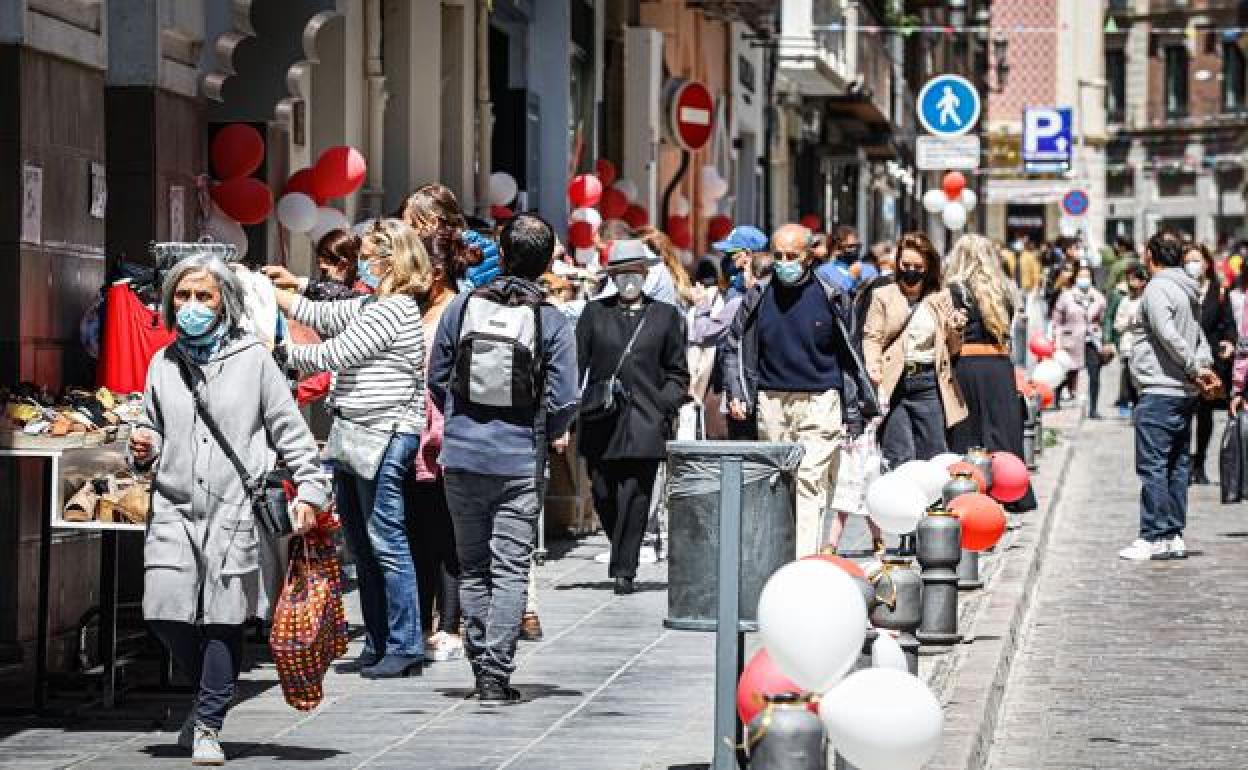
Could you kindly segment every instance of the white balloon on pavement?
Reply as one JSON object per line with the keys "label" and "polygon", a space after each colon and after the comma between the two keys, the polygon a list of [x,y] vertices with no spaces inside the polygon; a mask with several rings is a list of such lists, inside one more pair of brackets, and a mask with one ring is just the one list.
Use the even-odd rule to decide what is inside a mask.
{"label": "white balloon on pavement", "polygon": [[692,207],[689,199],[682,194],[677,194],[673,199],[671,205],[671,212],[672,216],[681,217],[687,216],[691,213]]}
{"label": "white balloon on pavement", "polygon": [[293,192],[282,196],[277,202],[276,213],[278,221],[289,230],[293,232],[303,233],[312,229],[317,221],[317,205],[314,199],[303,193]]}
{"label": "white balloon on pavement", "polygon": [[942,453],[932,458],[930,462],[939,467],[947,473],[949,467],[963,460],[963,457],[955,453]]}
{"label": "white balloon on pavement", "polygon": [[573,210],[570,215],[570,221],[575,222],[583,221],[589,223],[596,232],[602,223],[602,215],[597,209],[589,207],[582,207]]}
{"label": "white balloon on pavement", "polygon": [[929,461],[914,460],[905,463],[897,468],[896,472],[908,478],[918,486],[930,504],[940,499],[943,488],[950,478],[947,470]]}
{"label": "white balloon on pavement", "polygon": [[249,244],[245,231],[241,225],[222,211],[214,204],[210,215],[203,225],[203,234],[220,243],[233,244],[237,250],[237,256],[240,260],[247,255]]}
{"label": "white balloon on pavement", "polygon": [[944,209],[948,202],[947,196],[942,189],[930,189],[923,194],[922,202],[925,210],[930,213],[934,214],[938,214]]}
{"label": "white balloon on pavement", "polygon": [[942,221],[947,229],[954,231],[960,231],[965,227],[967,219],[967,209],[960,203],[955,201],[947,204],[941,213]]}
{"label": "white balloon on pavement", "polygon": [[839,685],[824,694],[820,702],[819,710],[830,743],[842,757],[860,770],[919,770],[936,752],[940,745],[944,719],[940,704],[926,684],[912,674],[890,668],[869,668],[852,673]]}
{"label": "white balloon on pavement", "polygon": [[978,202],[978,196],[973,190],[968,187],[964,188],[958,200],[967,211],[974,209]]}
{"label": "white balloon on pavement", "polygon": [[864,640],[867,620],[865,601],[860,588],[847,573],[827,561],[811,559],[791,562],[777,570],[768,580],[760,596],[758,606],[758,624],[765,646],[779,670],[803,689],[812,692],[824,692],[841,680],[857,660]]}
{"label": "white balloon on pavement", "polygon": [[1051,388],[1056,389],[1065,382],[1067,375],[1067,370],[1060,364],[1053,360],[1045,360],[1036,365],[1031,377],[1033,381],[1043,383]]}
{"label": "white balloon on pavement", "polygon": [[488,189],[488,195],[489,203],[493,206],[506,206],[516,199],[518,191],[518,184],[512,175],[503,171],[496,171],[491,174]]}
{"label": "white balloon on pavement", "polygon": [[1070,371],[1076,368],[1075,363],[1071,355],[1065,350],[1059,349],[1053,355],[1052,360],[1062,366],[1065,370]]}
{"label": "white balloon on pavement", "polygon": [[885,630],[879,629],[875,640],[872,644],[871,656],[873,668],[887,668],[900,671],[909,671],[907,660],[904,652],[895,638]]}
{"label": "white balloon on pavement", "polygon": [[315,246],[326,234],[335,229],[350,230],[350,224],[346,216],[340,211],[331,207],[320,207],[317,212],[317,221],[307,234]]}
{"label": "white balloon on pavement", "polygon": [[882,530],[891,534],[907,534],[914,531],[928,506],[928,502],[922,489],[908,477],[894,471],[882,476],[871,483],[867,490],[866,499],[866,508],[871,519]]}

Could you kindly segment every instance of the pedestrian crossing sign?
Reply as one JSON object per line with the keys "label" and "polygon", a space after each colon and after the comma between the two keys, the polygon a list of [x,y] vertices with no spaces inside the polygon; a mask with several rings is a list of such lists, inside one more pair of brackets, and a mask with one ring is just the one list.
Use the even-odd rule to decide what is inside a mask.
{"label": "pedestrian crossing sign", "polygon": [[916,112],[920,123],[929,133],[944,137],[962,136],[972,130],[978,121],[981,111],[981,101],[979,93],[972,83],[963,76],[946,74],[929,79],[918,95]]}

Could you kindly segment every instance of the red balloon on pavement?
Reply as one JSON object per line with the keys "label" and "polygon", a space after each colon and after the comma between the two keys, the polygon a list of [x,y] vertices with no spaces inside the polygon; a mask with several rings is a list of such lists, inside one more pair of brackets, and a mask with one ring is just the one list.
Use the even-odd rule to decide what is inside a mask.
{"label": "red balloon on pavement", "polygon": [[724,240],[731,232],[733,228],[733,222],[730,217],[723,215],[719,215],[708,219],[707,228],[708,239],[713,242]]}
{"label": "red balloon on pavement", "polygon": [[288,179],[283,190],[282,194],[295,193],[302,193],[314,199],[319,207],[325,203],[326,199],[319,197],[316,190],[314,170],[309,167],[294,172]]}
{"label": "red balloon on pavement", "polygon": [[226,180],[249,176],[262,164],[265,149],[263,138],[258,130],[249,124],[241,123],[232,123],[223,127],[214,136],[209,150],[213,167],[219,179]]}
{"label": "red balloon on pavement", "polygon": [[621,219],[629,208],[630,204],[624,193],[617,188],[611,187],[602,193],[599,209],[604,219]]}
{"label": "red balloon on pavement", "polygon": [[573,204],[574,208],[592,207],[598,205],[603,192],[603,185],[597,176],[590,174],[581,174],[574,177],[570,182],[568,188],[568,197]]}
{"label": "red balloon on pavement", "polygon": [[491,218],[498,222],[503,222],[508,221],[514,217],[514,213],[512,209],[506,206],[500,205],[492,205],[489,210]]}
{"label": "red balloon on pavement", "polygon": [[1053,389],[1047,383],[1033,382],[1032,386],[1035,392],[1039,394],[1041,398],[1041,408],[1047,409],[1053,405],[1055,399],[1055,395]]}
{"label": "red balloon on pavement", "polygon": [[817,232],[821,230],[821,219],[817,214],[809,213],[802,216],[799,221],[800,224],[810,230]]}
{"label": "red balloon on pavement", "polygon": [[363,155],[357,150],[347,145],[340,145],[325,150],[318,159],[314,167],[315,188],[319,196],[328,199],[346,196],[356,191],[364,182],[367,171],[366,163]]}
{"label": "red balloon on pavement", "polygon": [[620,218],[624,220],[631,228],[635,229],[643,227],[648,224],[649,220],[647,211],[642,207],[638,205],[629,205]]}
{"label": "red balloon on pavement", "polygon": [[679,249],[690,249],[693,243],[692,228],[689,216],[670,216],[667,221],[666,231],[673,245]]}
{"label": "red balloon on pavement", "polygon": [[224,181],[210,188],[210,196],[225,214],[242,224],[251,225],[263,222],[271,212],[273,207],[273,198],[271,190],[259,179],[252,177],[242,177]]}
{"label": "red balloon on pavement", "polygon": [[569,243],[573,248],[578,249],[591,248],[594,243],[594,228],[591,223],[584,221],[572,222],[569,228]]}
{"label": "red balloon on pavement", "polygon": [[[766,704],[764,696],[793,692],[801,693],[803,689],[780,672],[771,659],[766,649],[761,649],[747,663],[738,682],[737,695],[737,710],[743,724],[747,724],[762,711]],[[807,708],[813,713],[817,713],[817,704],[810,704]]]}
{"label": "red balloon on pavement", "polygon": [[1016,502],[1025,496],[1030,482],[1030,476],[1025,463],[1016,455],[1002,451],[992,453],[992,471],[993,485],[990,493],[993,498],[1003,503],[1011,503]]}
{"label": "red balloon on pavement", "polygon": [[610,160],[604,158],[597,161],[595,167],[596,176],[598,177],[602,185],[609,186],[616,181],[618,174],[616,167]]}
{"label": "red balloon on pavement", "polygon": [[1037,330],[1031,337],[1029,341],[1029,349],[1038,359],[1042,360],[1046,359],[1054,354],[1056,350],[1056,345],[1054,341]]}
{"label": "red balloon on pavement", "polygon": [[969,474],[976,483],[981,493],[987,493],[987,488],[986,479],[982,471],[977,467],[968,462],[963,461],[953,464],[948,468],[948,472],[951,477],[964,473]]}
{"label": "red balloon on pavement", "polygon": [[942,188],[949,200],[956,201],[959,197],[967,184],[966,176],[959,171],[952,171],[945,174],[942,181]]}
{"label": "red balloon on pavement", "polygon": [[804,557],[803,560],[812,559],[824,560],[836,566],[851,576],[866,579],[866,573],[856,562],[837,555],[819,553]]}
{"label": "red balloon on pavement", "polygon": [[1004,510],[999,502],[984,494],[965,494],[953,500],[949,506],[950,510],[958,515],[962,530],[962,548],[972,551],[985,551],[995,546],[1005,531],[1007,522]]}

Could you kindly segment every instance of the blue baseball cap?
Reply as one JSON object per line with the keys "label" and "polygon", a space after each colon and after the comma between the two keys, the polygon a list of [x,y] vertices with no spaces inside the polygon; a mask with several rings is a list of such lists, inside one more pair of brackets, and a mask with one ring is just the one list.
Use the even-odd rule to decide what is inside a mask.
{"label": "blue baseball cap", "polygon": [[740,251],[761,251],[766,249],[769,241],[768,237],[756,227],[745,225],[734,228],[726,239],[712,244],[713,248],[722,253],[730,253]]}

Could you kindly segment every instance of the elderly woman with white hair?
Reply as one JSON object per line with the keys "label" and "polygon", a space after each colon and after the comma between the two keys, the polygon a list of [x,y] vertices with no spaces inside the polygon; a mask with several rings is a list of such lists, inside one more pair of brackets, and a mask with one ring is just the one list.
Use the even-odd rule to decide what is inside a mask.
{"label": "elderly woman with white hair", "polygon": [[[253,516],[250,491],[227,453],[232,451],[253,479],[262,478],[279,456],[292,474],[299,493],[290,511],[296,533],[310,531],[328,498],[328,486],[322,480],[315,441],[298,410],[285,379],[264,344],[242,330],[243,292],[238,279],[220,258],[194,256],[175,265],[163,281],[162,314],[166,325],[177,334],[176,341],[154,356],[147,373],[144,418],[128,440],[134,466],[155,469],[151,511],[144,547],[144,617],[197,689],[194,701],[177,743],[192,752],[195,764],[222,764],[226,760],[217,737],[234,694],[242,653],[243,624],[249,617],[266,614],[271,601],[261,570],[260,549],[273,547],[273,538]],[[208,421],[213,422],[228,448],[218,441]]]}

